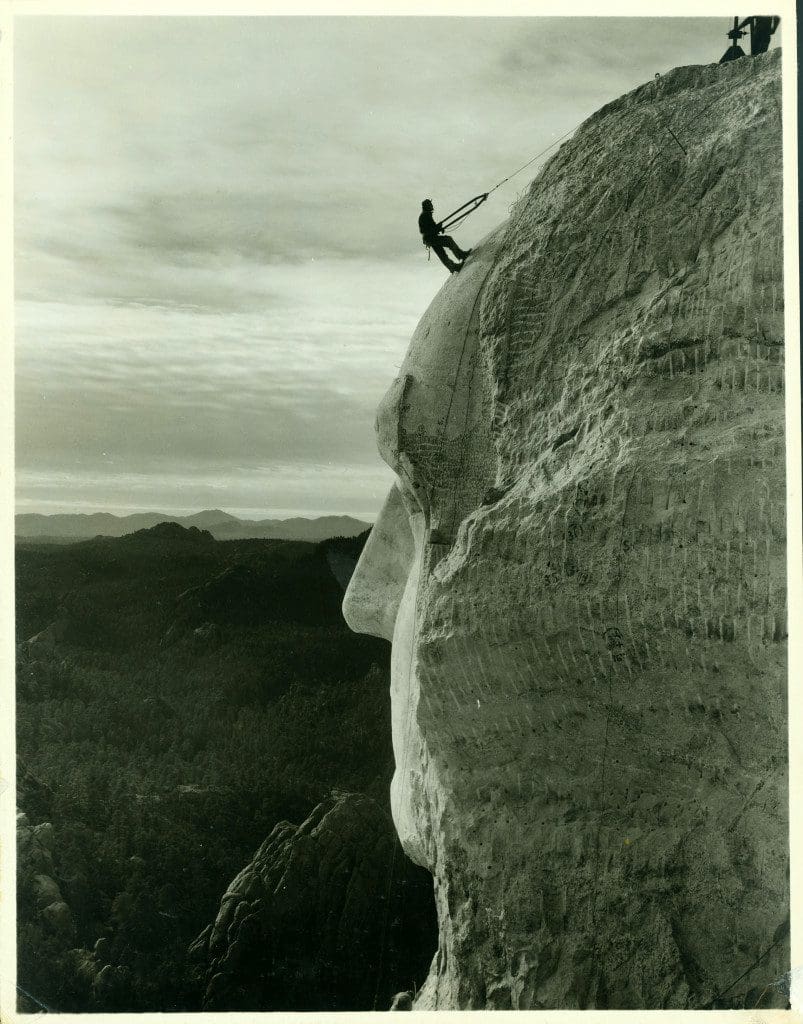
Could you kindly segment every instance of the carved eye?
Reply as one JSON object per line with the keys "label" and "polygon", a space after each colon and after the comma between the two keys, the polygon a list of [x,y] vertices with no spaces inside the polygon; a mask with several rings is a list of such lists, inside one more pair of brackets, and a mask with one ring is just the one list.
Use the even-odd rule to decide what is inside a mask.
{"label": "carved eye", "polygon": [[429,504],[426,490],[418,478],[411,460],[405,452],[399,452],[396,461],[397,465],[396,469],[400,492],[409,515],[423,514],[428,514]]}
{"label": "carved eye", "polygon": [[412,382],[411,375],[405,375],[395,379],[381,401],[376,416],[375,427],[380,455],[391,468],[398,472],[398,458],[401,445],[402,422],[405,396]]}
{"label": "carved eye", "polygon": [[377,412],[375,426],[379,451],[385,461],[396,474],[400,493],[408,515],[427,513],[428,505],[427,495],[413,464],[407,453],[401,450],[403,434],[403,420],[405,413],[405,400],[413,383],[413,377],[408,374],[396,378],[382,399]]}

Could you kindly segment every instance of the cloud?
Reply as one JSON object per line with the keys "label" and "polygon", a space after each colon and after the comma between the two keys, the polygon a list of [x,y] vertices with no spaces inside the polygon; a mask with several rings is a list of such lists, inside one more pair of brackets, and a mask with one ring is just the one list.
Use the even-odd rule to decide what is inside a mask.
{"label": "cloud", "polygon": [[[191,480],[238,479],[239,489],[248,470],[263,479],[266,466],[281,466],[281,477],[289,488],[288,463],[309,481],[306,508],[312,492],[321,500],[319,471],[310,477],[311,467],[330,464],[346,471],[356,492],[345,508],[366,510],[355,472],[384,479],[373,440],[374,409],[403,356],[418,315],[431,290],[430,276],[361,264],[323,264],[275,268],[272,297],[257,310],[208,310],[136,304],[71,304],[22,301],[18,304],[17,409],[16,437],[21,491],[27,495],[37,472],[60,473],[57,486],[81,489],[81,480],[138,476],[159,482],[172,473],[185,492]],[[303,506],[298,479],[284,498],[295,507]]]}
{"label": "cloud", "polygon": [[[15,125],[18,483],[22,502],[119,501],[129,487],[132,502],[167,501],[172,473],[177,492],[221,505],[215,480],[230,487],[233,505],[246,506],[256,493],[248,481],[276,473],[272,500],[321,509],[365,507],[367,480],[386,479],[373,443],[373,409],[400,362],[416,321],[443,279],[441,267],[425,261],[416,226],[421,198],[431,194],[441,215],[498,181],[607,101],[671,65],[718,58],[725,29],[718,19],[319,18],[17,18],[15,22]],[[538,165],[502,188],[456,234],[468,246],[499,223]]]}

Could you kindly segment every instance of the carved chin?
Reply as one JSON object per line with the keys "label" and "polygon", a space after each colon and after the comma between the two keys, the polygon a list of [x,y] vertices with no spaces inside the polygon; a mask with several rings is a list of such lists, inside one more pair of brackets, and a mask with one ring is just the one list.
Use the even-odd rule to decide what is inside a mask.
{"label": "carved chin", "polygon": [[391,814],[404,852],[415,863],[432,871],[434,866],[428,852],[429,843],[425,840],[430,829],[429,824],[421,819],[426,810],[415,796],[415,788],[409,772],[407,776],[407,784],[404,783],[398,767],[391,782]]}

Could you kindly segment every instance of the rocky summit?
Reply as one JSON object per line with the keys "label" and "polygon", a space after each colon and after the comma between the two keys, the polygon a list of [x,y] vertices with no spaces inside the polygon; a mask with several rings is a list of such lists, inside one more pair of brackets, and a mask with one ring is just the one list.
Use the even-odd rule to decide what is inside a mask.
{"label": "rocky summit", "polygon": [[413,335],[409,352],[378,413],[379,445],[398,477],[346,593],[344,612],[353,628],[393,638],[392,699],[396,771],[391,792],[393,816],[405,850],[435,876],[440,945],[416,1009],[733,1008],[785,1006],[788,949],[782,160],[779,51],[721,66],[681,67],[644,85],[592,115],[546,165],[500,227],[478,245],[460,273],[447,280]]}

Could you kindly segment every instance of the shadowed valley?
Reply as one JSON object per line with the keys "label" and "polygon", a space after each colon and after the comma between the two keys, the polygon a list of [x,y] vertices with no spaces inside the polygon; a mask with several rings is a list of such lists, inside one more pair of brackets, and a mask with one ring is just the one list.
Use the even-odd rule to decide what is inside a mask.
{"label": "shadowed valley", "polygon": [[[436,941],[430,878],[399,853],[386,806],[392,765],[388,699],[388,647],[384,642],[350,633],[340,615],[342,593],[366,537],[330,539],[320,543],[250,540],[218,542],[205,530],[164,523],[129,535],[56,546],[31,542],[17,544],[17,695],[20,1009],[72,1011],[240,1009],[385,1009],[395,991],[421,982]],[[249,932],[225,915],[227,886],[247,866],[251,873]],[[283,881],[282,905],[259,887],[260,869]]]}

